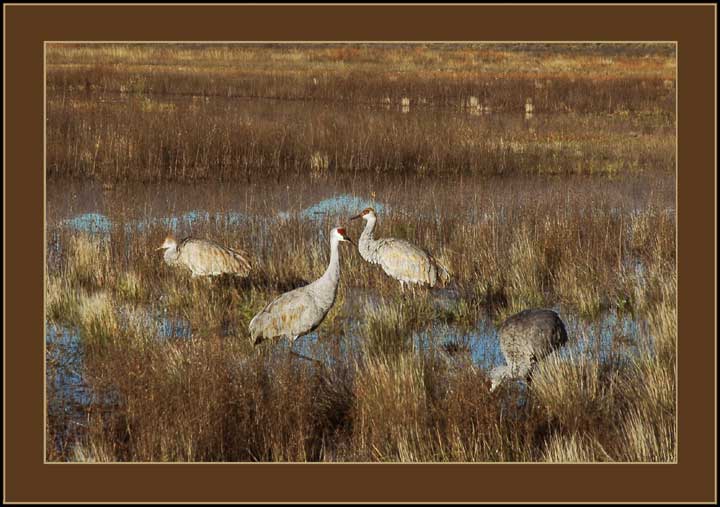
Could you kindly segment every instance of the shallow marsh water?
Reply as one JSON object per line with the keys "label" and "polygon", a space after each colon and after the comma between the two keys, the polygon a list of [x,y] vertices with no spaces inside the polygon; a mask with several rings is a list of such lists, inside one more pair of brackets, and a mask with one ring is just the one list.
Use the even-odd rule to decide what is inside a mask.
{"label": "shallow marsh water", "polygon": [[[82,337],[77,329],[53,324],[47,324],[46,345],[48,361],[53,363],[53,368],[47,370],[47,388],[52,394],[52,402],[47,409],[51,417],[64,420],[65,433],[55,434],[57,450],[70,448],[86,428],[89,411],[112,407],[114,402],[107,394],[95,394],[85,380]],[[652,341],[642,323],[629,316],[612,312],[594,321],[587,321],[563,314],[568,330],[569,344],[557,353],[563,356],[590,357],[604,363],[630,360],[639,353],[639,341]],[[466,329],[446,324],[435,324],[424,330],[411,333],[414,349],[437,353],[454,368],[463,369],[471,366],[487,371],[504,362],[499,345],[496,327],[490,319],[479,319],[474,329]],[[360,322],[348,322],[344,325],[350,334],[337,338],[321,337],[317,331],[299,339],[292,347],[296,352],[318,360],[327,367],[333,367],[335,361],[351,362],[357,358],[362,337],[352,333]],[[156,325],[158,340],[184,340],[195,339],[191,324],[183,319],[154,315],[148,311],[147,319]],[[270,348],[271,354],[281,359],[288,355],[289,343],[282,341],[262,345]],[[454,353],[447,352],[447,344],[460,344],[460,349]],[[221,340],[237,339],[231,334],[226,334]],[[524,403],[522,394],[517,403]],[[520,393],[526,392],[520,384]]]}
{"label": "shallow marsh water", "polygon": [[[615,182],[604,178],[593,181],[590,198],[579,202],[569,189],[574,182],[550,178],[542,179],[543,186],[537,187],[537,179],[512,179],[487,191],[484,179],[459,178],[445,180],[422,199],[416,198],[421,191],[408,180],[365,181],[343,178],[331,179],[319,184],[303,178],[290,178],[278,184],[254,183],[248,185],[201,183],[195,185],[175,184],[128,184],[105,188],[98,182],[55,181],[47,190],[48,262],[52,270],[53,253],[60,251],[62,234],[86,233],[105,241],[119,226],[129,235],[152,232],[157,234],[173,233],[182,237],[210,225],[216,229],[238,228],[254,236],[247,241],[259,247],[263,246],[263,231],[273,227],[292,227],[305,223],[317,230],[317,240],[323,241],[326,229],[334,225],[353,225],[347,219],[366,207],[374,207],[380,216],[380,221],[393,216],[410,221],[428,211],[430,217],[463,214],[469,224],[479,221],[490,221],[500,226],[511,217],[539,205],[538,200],[527,199],[527,193],[539,190],[551,198],[559,213],[593,212],[600,203],[604,212],[623,214],[629,217],[642,213],[666,213],[674,217],[673,187],[645,177]],[[370,290],[349,284],[351,297],[344,302],[355,311],[362,311],[377,305],[377,295]],[[189,336],[193,325],[179,319],[158,315],[162,336]],[[453,289],[438,289],[433,299],[435,306],[451,308],[463,296]],[[626,318],[611,314],[602,318],[605,327],[623,327],[625,335],[634,335],[636,330]],[[625,266],[641,276],[645,269],[641,261],[627,257]],[[453,329],[439,329],[429,333],[436,337],[456,337]],[[478,336],[492,336],[492,332],[483,331],[483,320],[478,323]],[[658,201],[666,203],[662,209],[652,210]],[[357,236],[361,226],[356,226],[351,235]],[[587,332],[600,337],[609,333]],[[483,352],[476,352],[476,359],[484,356]],[[628,219],[627,232],[632,233]]]}

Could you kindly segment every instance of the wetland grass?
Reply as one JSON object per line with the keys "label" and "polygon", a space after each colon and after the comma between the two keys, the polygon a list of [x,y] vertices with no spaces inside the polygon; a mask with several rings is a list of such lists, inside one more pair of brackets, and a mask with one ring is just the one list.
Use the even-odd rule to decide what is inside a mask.
{"label": "wetland grass", "polygon": [[[92,239],[66,225],[48,226],[58,245],[48,279],[48,322],[74,329],[85,348],[85,379],[103,411],[90,410],[77,449],[66,447],[54,459],[180,461],[287,460],[392,461],[554,460],[592,457],[599,460],[672,460],[674,439],[674,223],[659,212],[648,211],[644,219],[656,234],[621,234],[621,227],[632,231],[631,210],[595,204],[591,213],[578,204],[595,201],[607,187],[577,180],[567,193],[561,180],[536,190],[541,205],[514,199],[531,181],[488,179],[480,183],[495,213],[471,226],[445,181],[414,192],[436,196],[430,208],[444,211],[426,220],[420,211],[410,231],[403,211],[414,197],[401,190],[380,194],[392,210],[381,217],[383,235],[405,237],[440,252],[455,275],[451,283],[460,298],[443,307],[432,290],[402,296],[399,285],[349,250],[342,258],[343,276],[336,305],[314,337],[300,338],[303,348],[328,364],[330,374],[289,358],[286,343],[271,343],[252,349],[246,323],[270,298],[323,272],[328,249],[316,232],[335,220],[325,216],[319,224],[291,218],[282,226],[260,227],[266,216],[252,216],[232,229],[214,218],[193,221],[192,233],[244,246],[255,230],[265,230],[257,249],[251,248],[261,274],[242,281],[192,279],[185,273],[167,267],[154,249],[166,231],[150,226],[137,229],[120,213],[108,233]],[[593,320],[610,311],[630,314],[645,323],[639,335],[628,338],[642,350],[635,359],[595,349],[547,360],[533,383],[529,399],[513,385],[495,397],[488,392],[486,373],[460,348],[450,361],[442,343],[414,339],[441,323],[472,330],[485,310],[496,323],[529,301]],[[655,182],[635,197],[649,210],[659,208],[665,183]],[[158,322],[171,317],[187,323],[188,334],[165,336]],[[644,262],[642,272],[618,268],[636,257]],[[590,308],[582,294],[604,295]],[[369,301],[358,299],[359,290],[375,294]],[[569,269],[585,276],[562,276]],[[462,252],[483,252],[477,258]],[[502,194],[509,183],[516,189]]]}

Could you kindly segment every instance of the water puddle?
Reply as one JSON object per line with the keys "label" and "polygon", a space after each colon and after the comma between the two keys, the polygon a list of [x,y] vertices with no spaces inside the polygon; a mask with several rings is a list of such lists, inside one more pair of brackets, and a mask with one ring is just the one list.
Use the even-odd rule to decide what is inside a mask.
{"label": "water puddle", "polygon": [[328,217],[340,217],[346,219],[369,207],[373,208],[379,213],[388,210],[386,206],[376,201],[361,198],[353,195],[344,194],[324,199],[311,206],[307,207],[298,214],[302,219],[316,220]]}
{"label": "water puddle", "polygon": [[63,221],[62,223],[76,230],[95,234],[106,233],[110,233],[112,226],[112,221],[104,215],[99,213],[92,212],[90,213],[85,213]]}
{"label": "water puddle", "polygon": [[83,377],[83,353],[79,334],[68,328],[48,323],[46,331],[46,358],[48,366],[47,377],[48,388],[56,394],[51,398],[63,406],[55,407],[66,413],[72,412],[78,408],[87,406],[91,400],[91,396]]}
{"label": "water puddle", "polygon": [[[315,222],[330,218],[340,218],[342,223],[346,222],[349,217],[358,213],[368,207],[372,207],[379,213],[389,210],[387,206],[376,201],[347,194],[343,194],[324,199],[298,212],[278,211],[275,216],[251,215],[236,211],[213,212],[197,209],[173,216],[150,217],[140,220],[132,220],[124,222],[125,231],[129,233],[140,232],[157,226],[174,232],[191,229],[194,225],[212,222],[232,226],[239,226],[251,220],[267,225],[274,223],[278,220],[286,221],[296,216],[303,220],[307,220]],[[114,226],[113,221],[106,215],[96,212],[87,212],[60,221],[60,225],[82,232],[94,234],[109,234]]]}
{"label": "water puddle", "polygon": [[[53,367],[48,369],[47,381],[50,388],[60,394],[60,398],[66,400],[71,404],[82,406],[89,404],[91,399],[90,393],[84,381],[84,373],[82,337],[78,330],[49,322],[46,327],[46,344],[47,364]],[[156,338],[161,339],[187,339],[192,338],[192,327],[188,321],[179,317],[163,315],[159,315],[151,310],[141,309],[134,311],[132,317],[119,311],[120,320],[125,326],[138,317],[145,320],[143,324],[149,332],[157,331]]]}
{"label": "water puddle", "polygon": [[648,329],[628,314],[621,315],[614,311],[605,314],[602,318],[594,322],[588,322],[571,317],[566,319],[566,323],[569,340],[568,346],[557,352],[563,356],[571,355],[576,357],[580,355],[592,356],[602,362],[610,361],[619,357],[631,358],[640,353],[639,347],[640,336],[648,336]]}
{"label": "water puddle", "polygon": [[414,333],[413,342],[418,349],[423,350],[434,348],[438,349],[448,356],[454,358],[470,358],[473,364],[482,369],[489,369],[504,362],[497,337],[497,333],[492,323],[486,320],[480,320],[473,329],[465,330],[443,323],[435,324],[425,331]]}
{"label": "water puddle", "polygon": [[[137,220],[126,222],[124,226],[126,233],[141,232],[155,226],[159,226],[174,232],[183,229],[187,229],[197,224],[211,222],[223,223],[230,226],[237,226],[247,221],[248,217],[240,212],[212,213],[200,210],[193,210],[179,216],[150,218],[145,220]],[[79,215],[62,221],[61,224],[78,231],[94,234],[109,234],[114,224],[110,218],[99,213],[92,212]]]}
{"label": "water puddle", "polygon": [[159,330],[161,338],[170,339],[188,339],[192,337],[192,328],[190,324],[187,320],[178,317],[162,316],[159,319]]}

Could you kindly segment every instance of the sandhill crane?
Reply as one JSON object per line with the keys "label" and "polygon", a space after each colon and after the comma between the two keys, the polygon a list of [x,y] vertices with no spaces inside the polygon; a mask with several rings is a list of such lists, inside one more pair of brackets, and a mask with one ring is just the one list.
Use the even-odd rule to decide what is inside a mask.
{"label": "sandhill crane", "polygon": [[178,243],[173,236],[167,236],[163,244],[155,250],[164,250],[164,261],[171,266],[183,266],[191,271],[192,277],[205,276],[215,276],[228,274],[245,277],[250,273],[251,265],[246,254],[240,250],[228,248],[210,240],[187,237]]}
{"label": "sandhill crane", "polygon": [[491,372],[491,391],[497,388],[504,380],[521,378],[529,381],[537,363],[551,353],[565,344],[568,339],[564,323],[555,311],[544,309],[530,309],[519,312],[505,320],[499,329],[499,337],[501,350],[507,364],[494,368]]}
{"label": "sandhill crane", "polygon": [[251,338],[256,346],[265,339],[284,337],[289,339],[291,343],[291,352],[298,356],[305,357],[292,351],[292,346],[296,339],[311,332],[320,325],[335,302],[340,276],[339,249],[339,243],[345,241],[352,242],[346,233],[344,228],[336,228],[331,230],[330,239],[331,251],[329,265],[321,277],[308,285],[293,290],[283,294],[269,304],[252,319],[249,324]]}
{"label": "sandhill crane", "polygon": [[377,218],[375,211],[371,208],[367,208],[351,219],[363,218],[366,224],[358,243],[358,249],[362,258],[372,264],[379,264],[386,274],[401,282],[401,287],[404,292],[405,284],[435,286],[439,279],[446,281],[449,277],[449,272],[434,258],[426,251],[402,239],[390,238],[374,239],[373,233]]}

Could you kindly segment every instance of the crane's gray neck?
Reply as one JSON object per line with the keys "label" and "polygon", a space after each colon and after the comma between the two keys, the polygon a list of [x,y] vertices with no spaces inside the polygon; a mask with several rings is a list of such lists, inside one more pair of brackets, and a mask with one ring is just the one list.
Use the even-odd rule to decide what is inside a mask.
{"label": "crane's gray neck", "polygon": [[373,216],[367,216],[365,227],[359,239],[358,248],[359,252],[364,259],[372,263],[377,263],[376,252],[377,248],[376,245],[376,241],[374,238],[374,230],[376,223],[376,218]]}
{"label": "crane's gray neck", "polygon": [[502,365],[492,369],[490,373],[491,384],[490,391],[494,391],[498,387],[506,380],[510,378],[510,368],[504,365]]}
{"label": "crane's gray neck", "polygon": [[327,269],[318,281],[322,281],[322,283],[328,283],[336,287],[338,286],[340,275],[339,248],[339,240],[335,238],[331,238],[331,247],[330,260]]}
{"label": "crane's gray neck", "polygon": [[375,239],[373,234],[376,223],[376,218],[372,216],[369,216],[365,219],[366,223],[364,229],[361,235],[361,242],[363,239],[371,241]]}
{"label": "crane's gray neck", "polygon": [[529,363],[524,364],[501,365],[496,367],[490,372],[491,384],[490,391],[494,391],[497,387],[507,380],[518,379],[528,380],[533,371],[533,365]]}

